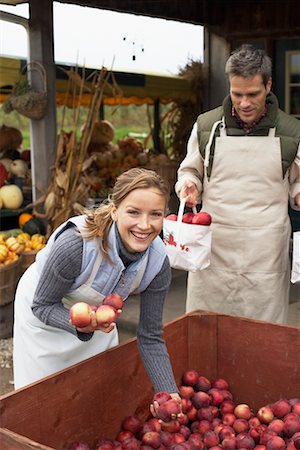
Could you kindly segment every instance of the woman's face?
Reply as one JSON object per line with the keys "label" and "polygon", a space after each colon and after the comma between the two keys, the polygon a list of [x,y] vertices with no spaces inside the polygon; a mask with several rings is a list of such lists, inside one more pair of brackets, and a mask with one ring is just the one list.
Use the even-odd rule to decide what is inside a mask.
{"label": "woman's face", "polygon": [[164,195],[157,188],[151,188],[147,189],[136,189],[129,194],[121,203],[117,209],[114,205],[111,214],[112,218],[116,223],[123,243],[127,250],[132,253],[145,251],[151,243],[160,233],[163,225],[163,221],[166,204]]}

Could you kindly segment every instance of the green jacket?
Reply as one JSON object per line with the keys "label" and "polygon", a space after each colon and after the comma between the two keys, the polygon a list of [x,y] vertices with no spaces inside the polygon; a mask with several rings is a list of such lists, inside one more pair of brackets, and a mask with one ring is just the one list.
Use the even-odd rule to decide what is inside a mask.
{"label": "green jacket", "polygon": [[[300,141],[300,121],[279,109],[277,98],[272,92],[267,97],[266,102],[268,107],[268,111],[266,116],[262,118],[253,131],[246,133],[243,129],[239,128],[235,119],[232,115],[232,103],[229,95],[223,100],[223,105],[200,115],[197,120],[199,150],[203,159],[205,154],[205,148],[208,141],[213,124],[224,116],[227,134],[231,136],[245,136],[246,134],[250,136],[267,136],[270,128],[276,128],[276,136],[280,137],[281,145],[282,167],[283,177],[289,167],[295,159]],[[210,175],[213,161],[215,142],[213,138],[210,155],[209,165],[207,173],[209,177]],[[216,129],[215,136],[219,136],[219,128]]]}

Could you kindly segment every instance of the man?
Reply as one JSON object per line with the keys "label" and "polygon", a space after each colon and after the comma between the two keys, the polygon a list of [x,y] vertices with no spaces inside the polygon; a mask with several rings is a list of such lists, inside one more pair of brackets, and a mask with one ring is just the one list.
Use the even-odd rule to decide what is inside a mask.
{"label": "man", "polygon": [[211,264],[207,269],[189,274],[188,279],[186,312],[201,309],[280,323],[286,323],[289,299],[290,273],[289,250],[291,227],[288,212],[288,200],[294,209],[300,209],[300,121],[278,109],[278,100],[271,91],[272,64],[265,52],[248,45],[244,45],[232,53],[226,64],[226,72],[230,87],[230,94],[224,100],[222,106],[200,115],[192,130],[187,149],[187,153],[178,170],[178,180],[175,187],[178,196],[186,199],[186,204],[191,207],[202,201],[202,209],[212,215],[212,245]]}

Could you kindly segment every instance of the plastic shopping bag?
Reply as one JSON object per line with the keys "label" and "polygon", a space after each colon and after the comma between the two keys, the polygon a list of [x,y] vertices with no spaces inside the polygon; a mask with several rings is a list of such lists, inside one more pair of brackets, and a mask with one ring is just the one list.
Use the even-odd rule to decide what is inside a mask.
{"label": "plastic shopping bag", "polygon": [[169,258],[171,267],[177,269],[194,272],[204,269],[209,266],[210,262],[211,246],[211,239],[212,235],[211,230],[211,226],[184,223],[182,220],[185,204],[184,198],[180,203],[177,222],[175,221],[164,219],[163,228],[163,240],[166,246],[167,254]]}
{"label": "plastic shopping bag", "polygon": [[291,282],[293,283],[300,282],[300,231],[298,231],[293,233],[293,246],[292,265]]}

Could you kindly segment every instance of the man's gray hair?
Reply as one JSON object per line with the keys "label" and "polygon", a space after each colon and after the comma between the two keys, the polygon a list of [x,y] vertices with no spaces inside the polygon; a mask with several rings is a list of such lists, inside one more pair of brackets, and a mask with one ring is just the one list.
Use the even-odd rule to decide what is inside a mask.
{"label": "man's gray hair", "polygon": [[249,44],[245,44],[233,51],[231,55],[227,61],[225,68],[225,72],[228,77],[231,76],[253,77],[256,75],[261,74],[263,82],[265,86],[272,75],[272,63],[271,58],[267,55],[265,51],[257,48]]}

